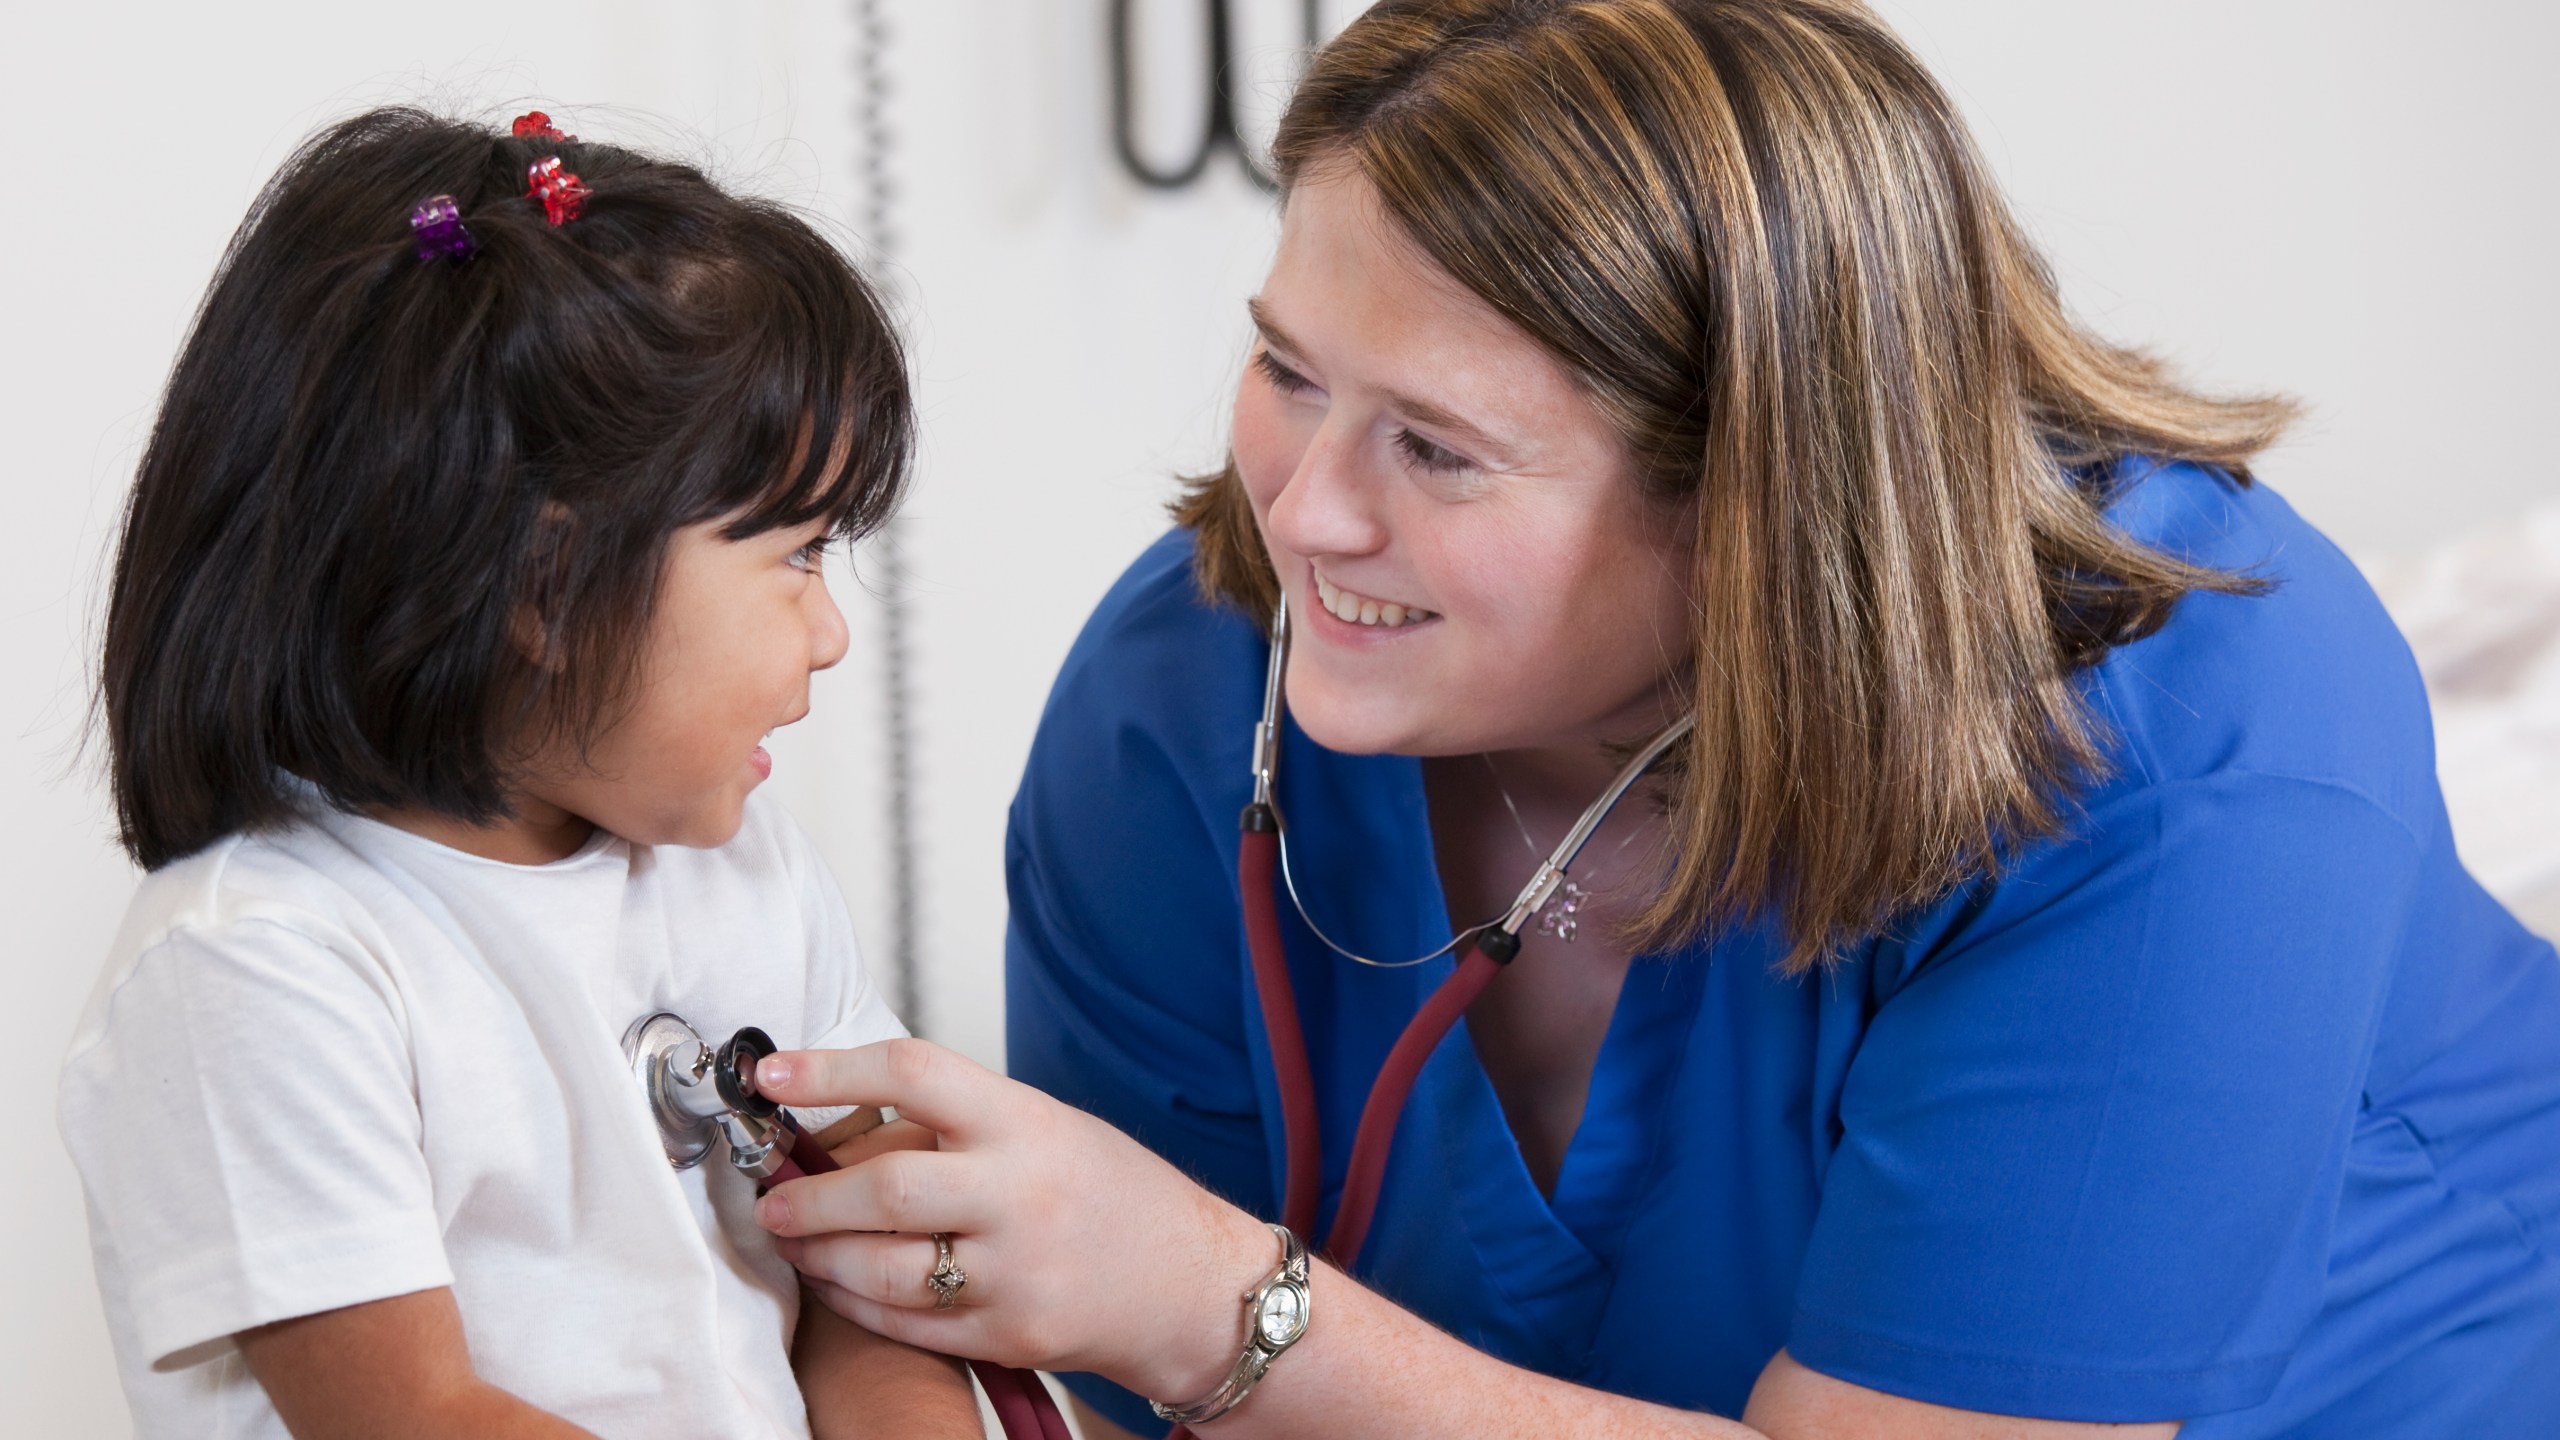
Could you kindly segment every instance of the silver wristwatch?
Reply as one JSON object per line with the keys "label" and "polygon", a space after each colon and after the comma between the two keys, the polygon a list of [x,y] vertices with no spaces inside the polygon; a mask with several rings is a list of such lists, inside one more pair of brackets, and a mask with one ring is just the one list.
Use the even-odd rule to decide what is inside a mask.
{"label": "silver wristwatch", "polygon": [[1240,1403],[1267,1371],[1273,1361],[1305,1334],[1310,1316],[1310,1261],[1304,1245],[1285,1227],[1275,1224],[1269,1226],[1281,1244],[1281,1259],[1275,1268],[1242,1295],[1246,1325],[1243,1351],[1225,1381],[1203,1399],[1178,1407],[1150,1401],[1158,1418],[1181,1425],[1200,1425],[1219,1417]]}

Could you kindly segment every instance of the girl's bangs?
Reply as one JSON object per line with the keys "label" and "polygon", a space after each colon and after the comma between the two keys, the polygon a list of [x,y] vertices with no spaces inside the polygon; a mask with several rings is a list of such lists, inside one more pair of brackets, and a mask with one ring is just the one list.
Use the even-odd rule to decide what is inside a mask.
{"label": "girl's bangs", "polygon": [[[787,262],[766,255],[771,281],[740,299],[761,312],[740,328],[746,339],[734,348],[732,381],[720,388],[733,398],[730,422],[711,421],[723,433],[712,448],[748,461],[724,475],[714,513],[733,516],[727,531],[733,538],[825,520],[832,533],[855,540],[884,524],[902,497],[912,449],[912,412],[902,358],[889,337],[886,318],[848,261],[817,237],[800,231]],[[782,464],[766,470],[755,459],[783,455]]]}

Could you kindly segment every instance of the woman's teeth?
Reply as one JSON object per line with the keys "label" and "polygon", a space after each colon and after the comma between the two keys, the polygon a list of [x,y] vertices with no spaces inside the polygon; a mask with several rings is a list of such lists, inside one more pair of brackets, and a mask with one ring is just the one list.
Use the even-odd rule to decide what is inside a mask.
{"label": "woman's teeth", "polygon": [[1388,628],[1417,624],[1437,617],[1436,612],[1367,598],[1333,585],[1318,574],[1315,578],[1319,601],[1328,612],[1349,623]]}

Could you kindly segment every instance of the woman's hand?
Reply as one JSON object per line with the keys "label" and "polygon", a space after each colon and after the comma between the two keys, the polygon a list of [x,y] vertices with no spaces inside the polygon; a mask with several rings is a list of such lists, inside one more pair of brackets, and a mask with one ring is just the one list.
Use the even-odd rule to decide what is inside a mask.
{"label": "woman's hand", "polygon": [[[1243,1340],[1240,1297],[1278,1258],[1267,1226],[1207,1192],[1110,1125],[924,1041],[902,1038],[847,1051],[788,1051],[764,1058],[755,1075],[757,1090],[791,1106],[894,1105],[903,1120],[937,1133],[936,1149],[911,1148],[915,1134],[862,1136],[838,1153],[849,1169],[779,1185],[758,1203],[758,1217],[829,1307],[876,1333],[931,1350],[1025,1367],[1092,1371],[1141,1393],[1181,1403],[1207,1392],[1224,1378]],[[969,1276],[952,1309],[933,1309],[937,1232],[951,1234],[954,1260]]]}

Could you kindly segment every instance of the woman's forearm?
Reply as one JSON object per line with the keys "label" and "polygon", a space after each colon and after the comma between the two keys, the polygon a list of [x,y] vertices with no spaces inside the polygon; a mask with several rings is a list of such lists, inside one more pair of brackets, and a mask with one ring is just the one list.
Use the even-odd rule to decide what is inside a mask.
{"label": "woman's forearm", "polygon": [[1565,1436],[1639,1440],[1755,1440],[1761,1433],[1728,1420],[1673,1409],[1555,1380],[1496,1360],[1405,1311],[1328,1265],[1318,1264],[1313,1278],[1310,1328],[1304,1338],[1279,1359],[1243,1404],[1204,1430],[1214,1437],[1398,1437],[1479,1440],[1487,1436]]}
{"label": "woman's forearm", "polygon": [[[1090,1371],[1159,1401],[1194,1403],[1228,1375],[1244,1336],[1237,1297],[1273,1264],[1269,1226],[1208,1191],[1110,1125],[923,1041],[897,1040],[846,1052],[790,1052],[759,1064],[758,1089],[787,1105],[894,1104],[909,1121],[935,1132],[930,1150],[895,1144],[880,1153],[839,1153],[842,1171],[788,1181],[760,1201],[758,1216],[826,1304],[874,1332],[934,1350],[1041,1368]],[[1218,1437],[1664,1437],[1790,1440],[2097,1440],[2098,1435],[2172,1436],[2174,1423],[2127,1429],[1954,1410],[1815,1373],[1778,1352],[1759,1377],[1740,1425],[1542,1377],[1479,1353],[1330,1268],[1316,1267],[1309,1330],[1240,1407],[1208,1427]],[[947,1310],[928,1284],[936,1232],[956,1232],[976,1275]]]}
{"label": "woman's forearm", "polygon": [[1209,1440],[1252,1440],[1310,1436],[1482,1440],[1486,1437],[1593,1437],[1597,1440],[2100,1440],[2174,1440],[2178,1424],[2102,1425],[2006,1416],[1954,1409],[1879,1392],[1806,1370],[1780,1351],[1758,1379],[1743,1422],[1674,1409],[1542,1376],[1493,1358],[1438,1329],[1335,1270],[1319,1263],[1313,1279],[1312,1323],[1305,1337],[1275,1363],[1264,1381],[1229,1415],[1205,1428]]}

